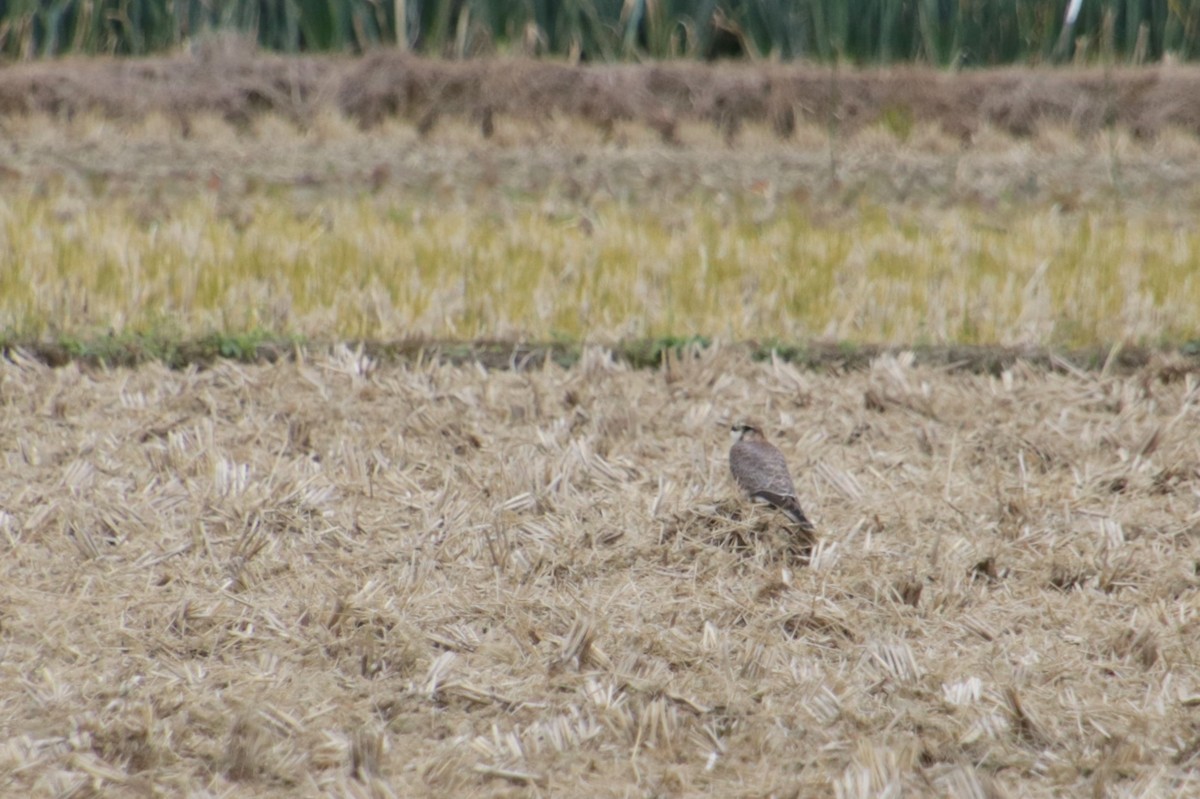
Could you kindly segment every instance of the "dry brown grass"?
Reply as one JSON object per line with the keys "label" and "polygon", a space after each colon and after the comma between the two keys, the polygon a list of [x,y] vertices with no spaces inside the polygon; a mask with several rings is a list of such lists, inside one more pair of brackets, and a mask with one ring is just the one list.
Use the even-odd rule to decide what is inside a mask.
{"label": "dry brown grass", "polygon": [[803,123],[827,125],[848,133],[881,121],[906,129],[916,121],[934,124],[965,143],[989,126],[1024,136],[1047,126],[1068,125],[1081,135],[1092,136],[1111,122],[1140,136],[1154,136],[1172,126],[1200,134],[1200,68],[1174,64],[1134,68],[1011,68],[955,73],[922,68],[838,69],[801,63],[713,64],[669,62],[646,65],[581,65],[513,58],[442,61],[382,50],[362,58],[264,55],[238,39],[213,39],[175,56],[138,59],[69,59],[12,65],[0,72],[0,115],[40,113],[69,116],[92,112],[125,119],[163,113],[189,132],[194,114],[215,114],[243,126],[267,111],[304,124],[321,113],[335,110],[369,126],[397,115],[418,122],[424,134],[433,132],[444,118],[469,120],[481,136],[490,137],[500,119],[545,123],[558,116],[579,119],[609,134],[619,123],[633,123],[670,143],[679,143],[679,126],[699,120],[716,127],[731,142],[748,126],[761,126],[786,139]]}
{"label": "dry brown grass", "polygon": [[[1200,512],[1199,384],[1166,368],[1125,378],[1014,367],[1000,379],[943,373],[887,357],[867,371],[832,376],[749,362],[717,349],[658,371],[630,372],[593,351],[571,372],[551,366],[503,373],[434,364],[380,367],[346,351],[263,367],[222,364],[206,371],[50,369],[19,357],[0,363],[0,653],[0,792],[7,795],[684,796],[882,796],[1195,795],[1200,677],[1196,661]],[[761,417],[790,460],[822,537],[808,564],[791,557],[774,518],[735,499],[726,470],[727,422],[745,414]]]}

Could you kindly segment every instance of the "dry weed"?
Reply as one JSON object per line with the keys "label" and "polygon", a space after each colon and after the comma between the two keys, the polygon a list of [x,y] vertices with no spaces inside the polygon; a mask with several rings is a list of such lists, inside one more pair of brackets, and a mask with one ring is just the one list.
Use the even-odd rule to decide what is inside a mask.
{"label": "dry weed", "polygon": [[[998,377],[960,375],[884,357],[863,373],[803,373],[784,363],[754,364],[717,349],[655,371],[632,372],[592,349],[574,370],[490,371],[432,363],[382,367],[348,350],[267,366],[218,365],[205,371],[50,369],[17,354],[0,364],[0,675],[0,792],[13,795],[643,795],[1182,795],[1196,792],[1200,674],[1195,662],[1200,479],[1196,380],[1037,371],[1019,363]],[[726,468],[727,422],[745,412],[763,419],[790,460],[820,535],[807,560],[791,558],[779,522],[736,498]]]}

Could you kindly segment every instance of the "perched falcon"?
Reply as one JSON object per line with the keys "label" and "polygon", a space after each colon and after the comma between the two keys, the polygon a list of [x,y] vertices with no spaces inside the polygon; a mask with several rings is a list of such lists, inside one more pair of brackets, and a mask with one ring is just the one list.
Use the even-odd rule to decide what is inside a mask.
{"label": "perched falcon", "polygon": [[768,441],[760,428],[750,424],[735,424],[731,430],[737,438],[730,451],[730,468],[736,483],[754,499],[764,501],[786,514],[802,533],[811,533],[815,530],[800,506],[786,460],[781,451]]}

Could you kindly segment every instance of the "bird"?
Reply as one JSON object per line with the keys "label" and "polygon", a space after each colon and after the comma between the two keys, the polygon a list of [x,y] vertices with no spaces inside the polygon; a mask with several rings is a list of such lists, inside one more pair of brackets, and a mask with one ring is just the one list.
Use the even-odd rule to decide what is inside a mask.
{"label": "bird", "polygon": [[753,424],[739,423],[732,426],[732,434],[737,437],[729,452],[730,470],[736,482],[752,499],[764,501],[782,512],[797,525],[797,531],[810,536],[815,528],[801,508],[786,460],[781,451],[768,441],[761,428]]}

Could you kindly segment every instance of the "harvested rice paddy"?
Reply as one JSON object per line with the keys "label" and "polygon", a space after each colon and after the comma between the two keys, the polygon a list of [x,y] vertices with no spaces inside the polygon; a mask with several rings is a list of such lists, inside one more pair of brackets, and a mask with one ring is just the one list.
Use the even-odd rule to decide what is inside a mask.
{"label": "harvested rice paddy", "polygon": [[[593,348],[569,371],[547,362],[505,372],[431,362],[380,364],[344,348],[269,365],[216,364],[212,369],[47,367],[14,351],[0,366],[0,794],[50,796],[899,796],[1195,795],[1200,739],[1200,672],[1195,657],[1200,591],[1200,383],[1165,361],[1131,375],[1032,369],[1020,363],[996,377],[919,367],[900,355],[847,374],[803,372],[784,362],[756,362],[718,347],[634,371]],[[796,553],[775,515],[742,502],[727,475],[728,423],[756,416],[788,457],[820,539],[807,557]]]}

